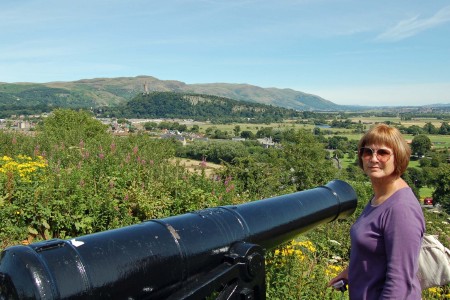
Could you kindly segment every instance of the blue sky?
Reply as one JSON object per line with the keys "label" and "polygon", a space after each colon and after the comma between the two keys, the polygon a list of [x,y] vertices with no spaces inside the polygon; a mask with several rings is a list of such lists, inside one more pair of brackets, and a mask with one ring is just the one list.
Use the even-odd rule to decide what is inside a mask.
{"label": "blue sky", "polygon": [[157,0],[1,0],[0,5],[0,82],[37,82],[68,81],[91,78],[148,75],[164,80],[177,80],[189,83],[244,83],[265,87],[288,88],[317,95],[338,104],[385,105],[421,105],[435,103],[450,103],[450,0],[382,0],[372,1],[350,0]]}

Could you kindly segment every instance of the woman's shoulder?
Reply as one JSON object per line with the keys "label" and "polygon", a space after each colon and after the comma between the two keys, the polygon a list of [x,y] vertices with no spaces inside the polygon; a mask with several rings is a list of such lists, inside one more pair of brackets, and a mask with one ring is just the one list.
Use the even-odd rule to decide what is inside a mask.
{"label": "woman's shoulder", "polygon": [[399,208],[399,209],[407,207],[411,207],[416,209],[420,209],[420,204],[417,198],[410,187],[408,186],[409,187],[404,187],[398,190],[393,194],[390,196],[389,201],[385,201],[390,205],[387,206],[394,208]]}
{"label": "woman's shoulder", "polygon": [[423,217],[423,214],[421,206],[417,198],[410,187],[406,187],[399,190],[391,196],[391,198],[386,208],[386,212],[391,212],[388,214],[399,215],[415,215]]}
{"label": "woman's shoulder", "polygon": [[390,197],[390,198],[407,199],[413,198],[417,200],[417,199],[412,190],[411,187],[407,186],[403,187],[402,187],[395,191]]}

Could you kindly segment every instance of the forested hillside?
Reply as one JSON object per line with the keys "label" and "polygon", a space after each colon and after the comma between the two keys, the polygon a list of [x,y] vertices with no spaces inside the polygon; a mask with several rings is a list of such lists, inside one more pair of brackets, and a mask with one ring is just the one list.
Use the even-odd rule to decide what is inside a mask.
{"label": "forested hillside", "polygon": [[294,110],[254,103],[239,101],[216,96],[195,94],[178,93],[168,92],[152,92],[138,94],[137,96],[125,104],[114,107],[102,107],[95,112],[99,115],[113,117],[138,118],[186,118],[198,120],[210,120],[216,122],[238,121],[269,122],[281,121],[287,118],[298,117],[301,113]]}
{"label": "forested hillside", "polygon": [[8,85],[4,84],[0,86],[0,117],[8,117],[14,114],[22,114],[27,115],[45,112],[49,112],[56,107],[77,108],[87,108],[96,106],[95,101],[91,98],[86,96],[81,93],[61,88],[52,88],[36,84],[26,84]]}

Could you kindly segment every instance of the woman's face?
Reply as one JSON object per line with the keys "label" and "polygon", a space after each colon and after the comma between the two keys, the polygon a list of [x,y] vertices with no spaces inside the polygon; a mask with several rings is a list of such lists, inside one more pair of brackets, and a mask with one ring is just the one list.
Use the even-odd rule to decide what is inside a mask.
{"label": "woman's face", "polygon": [[363,169],[366,174],[372,179],[378,179],[385,178],[392,175],[395,172],[394,154],[392,149],[384,145],[380,145],[372,144],[373,145],[368,145],[362,148],[361,152],[361,156],[363,164]]}

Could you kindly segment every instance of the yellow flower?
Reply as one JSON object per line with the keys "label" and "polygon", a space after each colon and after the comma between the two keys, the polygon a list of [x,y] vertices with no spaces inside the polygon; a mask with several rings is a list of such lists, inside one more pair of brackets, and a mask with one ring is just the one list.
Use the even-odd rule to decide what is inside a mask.
{"label": "yellow flower", "polygon": [[327,276],[334,277],[338,275],[343,269],[343,267],[342,266],[334,265],[327,265],[326,270],[325,268],[325,273]]}
{"label": "yellow flower", "polygon": [[438,288],[436,287],[432,287],[428,289],[428,292],[438,294],[439,292],[438,293]]}
{"label": "yellow flower", "polygon": [[38,156],[35,161],[31,157],[23,155],[17,155],[16,159],[6,156],[2,156],[2,161],[6,163],[2,165],[0,161],[0,173],[6,174],[7,172],[14,173],[18,174],[23,181],[30,182],[31,180],[31,174],[35,172],[48,166],[47,162],[46,162],[42,156]]}
{"label": "yellow flower", "polygon": [[12,158],[7,156],[3,156],[2,159],[4,161],[11,161],[12,159]]}

